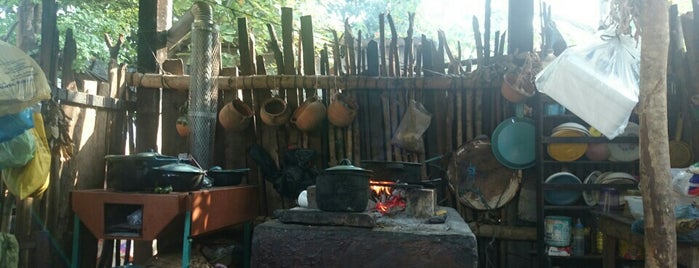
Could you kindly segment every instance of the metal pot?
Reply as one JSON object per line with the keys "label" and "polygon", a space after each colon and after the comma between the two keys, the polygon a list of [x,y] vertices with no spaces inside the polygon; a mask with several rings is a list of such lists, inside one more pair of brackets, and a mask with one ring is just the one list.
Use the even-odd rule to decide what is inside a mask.
{"label": "metal pot", "polygon": [[177,163],[177,158],[172,156],[165,156],[152,151],[128,155],[109,155],[105,156],[106,162],[106,180],[109,189],[120,191],[140,191],[144,190],[148,187],[152,187],[153,183],[151,171],[152,168],[174,163]]}
{"label": "metal pot", "polygon": [[361,166],[374,172],[372,179],[382,181],[398,181],[410,183],[416,183],[421,181],[422,165],[421,163],[389,161],[360,160]]}
{"label": "metal pot", "polygon": [[237,169],[225,170],[218,167],[213,167],[207,171],[207,177],[213,180],[213,187],[224,186],[230,186],[237,185],[241,183],[244,175],[248,173],[250,169],[248,168]]}
{"label": "metal pot", "polygon": [[153,168],[153,175],[154,183],[151,187],[166,187],[171,186],[173,191],[189,191],[201,189],[203,179],[205,175],[206,171],[195,166],[183,163],[174,163]]}
{"label": "metal pot", "polygon": [[326,169],[316,178],[316,200],[318,208],[325,211],[356,212],[361,212],[365,210],[368,202],[370,189],[369,184],[369,180],[373,173],[372,171],[353,166],[349,160],[345,159],[340,162],[340,165]]}

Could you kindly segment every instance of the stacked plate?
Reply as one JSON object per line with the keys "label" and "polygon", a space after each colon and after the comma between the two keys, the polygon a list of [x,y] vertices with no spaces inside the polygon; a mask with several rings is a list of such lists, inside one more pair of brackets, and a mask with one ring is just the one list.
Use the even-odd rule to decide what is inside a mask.
{"label": "stacked plate", "polygon": [[[630,174],[623,172],[606,172],[594,171],[588,175],[584,181],[585,184],[637,184],[638,182],[635,177]],[[584,191],[582,194],[586,204],[589,206],[594,206],[598,204],[599,198],[599,191]],[[621,205],[625,204],[625,200],[623,199],[623,195],[619,194],[620,198],[619,203]]]}
{"label": "stacked plate", "polygon": [[[612,161],[619,161],[626,162],[638,160],[640,155],[639,148],[637,143],[609,143],[608,147],[610,155],[609,160]],[[629,122],[626,127],[624,132],[618,136],[620,137],[639,137],[639,125],[633,122]]]}
{"label": "stacked plate", "polygon": [[[587,150],[588,144],[586,143],[552,143],[548,145],[547,150],[548,154],[555,160],[565,162],[575,161],[584,155]],[[585,137],[590,136],[590,133],[586,127],[578,123],[572,122],[568,122],[559,125],[553,128],[551,137]]]}

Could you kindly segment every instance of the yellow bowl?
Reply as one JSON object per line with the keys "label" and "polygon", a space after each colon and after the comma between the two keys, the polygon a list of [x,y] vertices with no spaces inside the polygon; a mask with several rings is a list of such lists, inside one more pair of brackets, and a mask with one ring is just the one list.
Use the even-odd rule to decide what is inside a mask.
{"label": "yellow bowl", "polygon": [[[547,150],[548,154],[555,160],[563,162],[569,162],[574,161],[578,159],[584,155],[588,147],[588,143],[553,143],[548,145]],[[553,133],[551,137],[583,137],[587,135],[581,132],[569,129],[563,129]]]}

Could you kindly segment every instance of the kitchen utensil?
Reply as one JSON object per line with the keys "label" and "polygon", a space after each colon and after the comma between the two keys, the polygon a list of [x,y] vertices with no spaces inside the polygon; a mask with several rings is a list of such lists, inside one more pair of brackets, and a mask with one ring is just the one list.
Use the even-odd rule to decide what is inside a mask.
{"label": "kitchen utensil", "polygon": [[112,190],[121,191],[140,191],[144,190],[148,187],[153,187],[154,182],[152,176],[152,168],[174,163],[178,161],[176,157],[162,155],[152,151],[128,155],[109,155],[105,156],[106,162],[106,179],[108,188]]}
{"label": "kitchen utensil", "polygon": [[[579,199],[581,195],[581,191],[569,190],[546,190],[544,194],[544,199],[549,203],[555,205],[569,205],[575,202]],[[552,184],[581,184],[581,180],[573,174],[568,172],[558,172],[549,176],[545,181],[545,183]]]}
{"label": "kitchen utensil", "polygon": [[166,187],[171,186],[174,191],[185,191],[200,190],[202,181],[206,171],[198,167],[184,163],[179,163],[179,162],[152,168],[154,183],[151,187]]}
{"label": "kitchen utensil", "polygon": [[355,212],[360,212],[366,210],[370,190],[369,181],[373,171],[354,166],[348,159],[343,159],[339,165],[326,169],[316,177],[316,201],[319,209],[326,211]]}
{"label": "kitchen utensil", "polygon": [[241,183],[244,176],[249,172],[250,168],[232,169],[227,170],[221,169],[216,169],[212,168],[207,171],[206,175],[213,180],[213,186],[215,187],[224,186],[228,186],[237,185]]}
{"label": "kitchen utensil", "polygon": [[306,132],[314,130],[318,126],[319,126],[326,117],[327,111],[326,107],[318,96],[312,96],[307,99],[296,109],[291,117],[290,122],[296,126],[300,130]]}
{"label": "kitchen utensil", "polygon": [[362,167],[373,171],[372,179],[375,180],[402,181],[400,182],[415,183],[421,181],[422,164],[410,162],[392,161],[361,160],[360,163]]}
{"label": "kitchen utensil", "polygon": [[229,102],[219,111],[218,117],[219,121],[224,128],[234,131],[240,131],[244,130],[248,127],[254,113],[252,109],[243,101],[237,98],[236,98]]}
{"label": "kitchen utensil", "polygon": [[338,93],[335,101],[331,102],[327,110],[327,117],[329,122],[335,126],[341,128],[349,126],[354,120],[356,116],[358,108],[358,105],[356,101],[341,93]]}
{"label": "kitchen utensil", "polygon": [[675,134],[674,140],[670,141],[669,145],[670,163],[672,168],[682,168],[687,167],[692,164],[693,157],[693,153],[691,148],[686,142],[682,141],[683,125],[684,122],[682,114],[680,113],[677,118]]}
{"label": "kitchen utensil", "polygon": [[494,131],[491,141],[492,153],[500,163],[509,168],[514,169],[524,169],[534,166],[535,162],[535,128],[532,120],[524,117],[511,117],[501,122]]}
{"label": "kitchen utensil", "polygon": [[283,125],[287,123],[289,119],[290,113],[287,103],[282,99],[278,97],[273,97],[264,101],[261,105],[260,112],[260,116],[263,122],[268,125],[273,126],[278,126]]}

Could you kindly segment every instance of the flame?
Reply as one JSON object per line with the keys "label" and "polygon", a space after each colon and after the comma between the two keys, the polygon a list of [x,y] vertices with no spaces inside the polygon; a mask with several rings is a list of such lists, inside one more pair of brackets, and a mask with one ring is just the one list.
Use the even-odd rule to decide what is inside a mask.
{"label": "flame", "polygon": [[373,191],[377,201],[375,207],[377,211],[384,215],[391,213],[397,210],[401,210],[405,208],[405,202],[402,196],[399,191],[393,191],[394,182],[370,181],[370,187]]}
{"label": "flame", "polygon": [[380,196],[385,195],[390,196],[391,194],[391,186],[394,184],[391,182],[371,181],[370,182],[370,187],[377,196]]}

